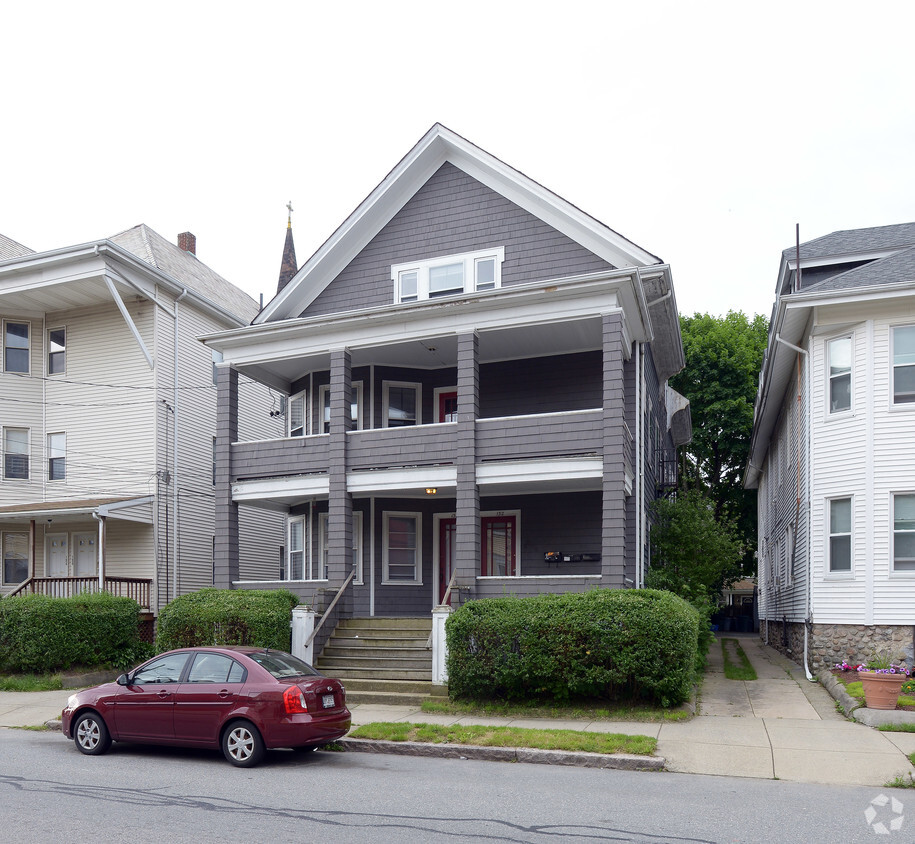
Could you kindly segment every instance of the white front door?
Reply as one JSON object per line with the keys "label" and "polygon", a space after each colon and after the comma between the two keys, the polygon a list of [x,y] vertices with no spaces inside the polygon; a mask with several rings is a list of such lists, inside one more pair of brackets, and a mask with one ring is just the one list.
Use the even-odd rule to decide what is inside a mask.
{"label": "white front door", "polygon": [[68,537],[66,533],[59,534],[46,534],[46,545],[47,577],[69,577],[68,552]]}
{"label": "white front door", "polygon": [[75,576],[80,577],[93,576],[98,574],[97,534],[91,533],[79,533],[72,535],[75,548]]}

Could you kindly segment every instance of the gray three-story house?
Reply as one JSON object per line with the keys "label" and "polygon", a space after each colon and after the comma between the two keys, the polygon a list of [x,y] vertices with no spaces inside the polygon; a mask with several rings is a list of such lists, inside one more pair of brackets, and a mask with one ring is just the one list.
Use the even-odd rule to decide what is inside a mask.
{"label": "gray three-story house", "polygon": [[[320,611],[340,592],[328,629],[340,619],[357,616],[427,616],[443,601],[453,605],[477,598],[641,586],[649,554],[650,503],[675,481],[675,447],[691,437],[688,403],[666,385],[684,361],[670,268],[662,261],[517,171],[440,125],[434,126],[248,326],[203,338],[222,358],[218,397],[216,585],[291,589]],[[240,442],[237,423],[238,379],[253,379],[285,394],[286,437]],[[287,515],[285,544],[270,571],[239,554],[237,508],[244,504]]]}

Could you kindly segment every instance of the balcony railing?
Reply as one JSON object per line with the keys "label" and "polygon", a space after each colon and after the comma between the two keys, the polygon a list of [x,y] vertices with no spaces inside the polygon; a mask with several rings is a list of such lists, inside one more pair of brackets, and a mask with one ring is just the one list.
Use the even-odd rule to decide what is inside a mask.
{"label": "balcony railing", "polygon": [[100,587],[98,575],[84,577],[63,577],[29,578],[16,589],[10,593],[9,597],[24,594],[39,594],[51,597],[70,597],[80,594],[107,592],[117,597],[125,597],[133,599],[141,608],[150,609],[150,595],[152,580],[122,577],[104,577],[104,586]]}

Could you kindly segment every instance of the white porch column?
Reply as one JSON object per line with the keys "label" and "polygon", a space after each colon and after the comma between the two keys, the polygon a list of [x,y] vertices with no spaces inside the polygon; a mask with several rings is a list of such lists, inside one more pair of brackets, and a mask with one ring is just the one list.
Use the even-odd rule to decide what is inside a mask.
{"label": "white porch column", "polygon": [[452,611],[451,606],[441,605],[432,610],[433,625],[432,630],[432,685],[446,685],[448,680],[446,663],[447,651],[445,624]]}
{"label": "white porch column", "polygon": [[316,614],[314,610],[306,605],[300,604],[292,609],[291,640],[291,649],[293,655],[312,665],[314,647],[312,643],[305,645],[314,630]]}

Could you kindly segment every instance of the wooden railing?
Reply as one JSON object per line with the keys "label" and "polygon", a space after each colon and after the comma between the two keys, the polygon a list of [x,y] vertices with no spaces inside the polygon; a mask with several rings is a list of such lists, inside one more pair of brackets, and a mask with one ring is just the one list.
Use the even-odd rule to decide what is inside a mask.
{"label": "wooden railing", "polygon": [[10,593],[10,597],[21,594],[39,594],[51,597],[71,597],[78,594],[93,593],[104,591],[119,597],[128,597],[137,602],[142,608],[149,609],[152,580],[123,577],[104,577],[104,586],[100,587],[98,576],[87,576],[85,577],[61,577],[29,578],[16,589]]}

